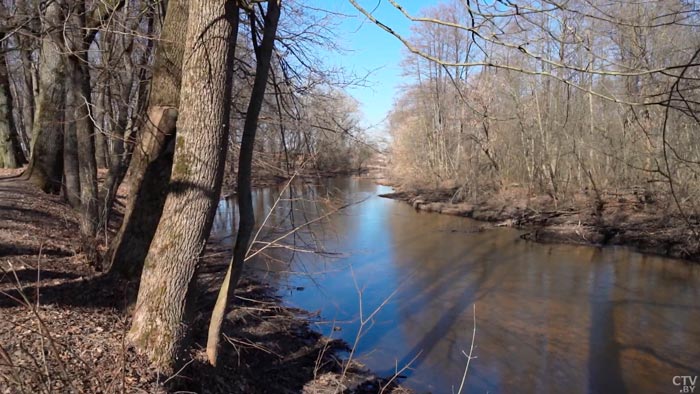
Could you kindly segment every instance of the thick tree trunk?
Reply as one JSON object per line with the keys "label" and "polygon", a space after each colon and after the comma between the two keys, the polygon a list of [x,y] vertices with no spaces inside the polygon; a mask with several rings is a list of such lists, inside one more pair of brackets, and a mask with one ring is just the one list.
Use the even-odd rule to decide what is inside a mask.
{"label": "thick tree trunk", "polygon": [[[105,260],[111,260],[110,273],[129,279],[139,279],[146,256],[160,220],[168,190],[173,160],[174,143],[172,137],[174,135],[178,112],[176,108],[170,107],[153,106],[149,110],[147,123],[142,129],[142,140],[135,148],[125,180],[129,191],[124,218],[119,231],[112,242],[110,254]],[[158,153],[154,158],[146,154],[147,151]],[[144,143],[143,139],[147,139],[151,143]]]}
{"label": "thick tree trunk", "polygon": [[13,87],[13,92],[14,102],[16,105],[16,121],[17,139],[24,158],[24,163],[27,163],[30,156],[30,136],[33,119],[33,106],[31,92],[31,88],[27,86],[22,76]]}
{"label": "thick tree trunk", "polygon": [[19,47],[23,49],[20,57],[23,74],[20,80],[21,89],[20,90],[21,97],[18,96],[18,100],[21,104],[20,106],[22,122],[22,127],[17,129],[20,131],[20,138],[24,147],[25,157],[30,158],[30,136],[32,131],[34,116],[34,102],[35,96],[32,76],[36,67],[35,63],[32,60],[32,51],[33,41],[26,37],[21,36],[17,37]]}
{"label": "thick tree trunk", "polygon": [[229,135],[234,51],[236,40],[234,25],[237,25],[237,5],[233,2],[222,0],[190,2],[181,98],[181,107],[170,191],[167,197],[162,216],[145,262],[131,329],[128,336],[140,352],[145,353],[162,372],[172,371],[181,348],[187,325],[184,320],[189,290],[193,284],[193,278],[210,231],[220,194]]}
{"label": "thick tree trunk", "polygon": [[[110,27],[100,32],[99,39],[99,47],[104,53],[100,61],[101,65],[104,69],[99,73],[103,74],[93,80],[91,85],[93,91],[95,127],[95,139],[96,161],[98,168],[110,169],[114,161],[111,154],[114,137],[114,111],[112,107],[113,99],[112,91],[115,81],[118,85],[119,80],[112,77],[110,74],[122,72],[122,63],[117,61],[112,61],[111,57],[116,55],[126,59],[131,58],[123,48],[117,48],[113,43],[115,34],[109,34]],[[115,20],[122,15],[115,15]],[[123,23],[120,21],[114,23]]]}
{"label": "thick tree trunk", "polygon": [[129,193],[122,225],[112,244],[107,258],[111,264],[110,272],[131,279],[138,278],[161,215],[167,192],[172,164],[172,149],[167,149],[172,143],[175,132],[175,124],[178,114],[184,45],[182,41],[182,33],[187,30],[188,10],[188,2],[183,0],[169,0],[160,43],[156,51],[155,64],[147,117],[142,126],[139,140],[134,150],[125,180]]}
{"label": "thick tree trunk", "polygon": [[[17,129],[13,117],[13,103],[10,86],[9,75],[4,56],[0,56],[0,168],[16,168],[26,163],[26,159],[22,150]],[[0,33],[0,45],[3,41],[4,34]]]}
{"label": "thick tree trunk", "polygon": [[70,88],[66,92],[68,101],[71,105],[67,107],[66,125],[75,127],[79,168],[80,192],[80,212],[79,219],[83,249],[87,256],[88,262],[100,268],[97,258],[95,239],[99,217],[98,213],[97,176],[97,169],[95,139],[95,128],[91,115],[91,86],[87,54],[90,43],[85,33],[87,26],[84,3],[77,2],[71,13],[68,26],[63,33],[69,38],[69,54],[65,57],[67,74]]}
{"label": "thick tree trunk", "polygon": [[68,121],[74,124],[76,132],[79,169],[81,211],[80,225],[83,236],[89,239],[95,237],[97,230],[98,211],[97,194],[97,167],[95,154],[94,125],[89,117],[90,92],[89,78],[86,65],[80,57],[72,55],[69,60],[70,64],[68,68],[71,76],[71,91],[67,93],[72,96],[71,101],[73,105],[70,109],[72,117]]}
{"label": "thick tree trunk", "polygon": [[[258,47],[255,38],[256,31],[252,34],[257,63],[254,83],[245,120],[240,150],[237,182],[239,217],[239,227],[234,250],[234,254],[218,296],[211,320],[208,334],[207,355],[210,363],[216,366],[218,355],[218,348],[220,336],[220,331],[228,301],[233,298],[236,286],[240,279],[255,223],[252,195],[251,175],[252,171],[252,161],[259,115],[263,106],[265,92],[267,85],[278,22],[280,15],[280,0],[269,0],[265,19],[262,44]],[[255,26],[254,14],[251,14],[251,25]]]}
{"label": "thick tree trunk", "polygon": [[[35,113],[32,134],[32,143],[31,156],[28,168],[25,172],[25,177],[34,183],[45,192],[56,193],[60,192],[63,169],[63,129],[65,90],[64,83],[66,77],[64,63],[62,57],[62,52],[57,43],[62,41],[59,30],[45,33],[41,40],[41,52],[39,66],[39,91],[36,101]],[[49,2],[46,7],[44,18],[50,28],[63,25],[60,15],[60,5],[56,2]]]}

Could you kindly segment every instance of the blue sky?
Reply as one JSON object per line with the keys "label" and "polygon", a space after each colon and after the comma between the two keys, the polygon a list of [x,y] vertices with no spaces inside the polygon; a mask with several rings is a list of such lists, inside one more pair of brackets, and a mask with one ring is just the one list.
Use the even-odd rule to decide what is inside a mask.
{"label": "blue sky", "polygon": [[[381,123],[391,109],[394,99],[403,80],[401,73],[400,64],[404,55],[403,46],[398,40],[369,21],[353,7],[348,0],[325,1],[321,0],[311,0],[303,2],[310,6],[346,15],[335,29],[337,33],[336,37],[341,47],[347,52],[327,57],[329,64],[342,66],[358,75],[370,73],[364,86],[348,88],[348,92],[359,102],[364,118],[364,125],[371,128],[370,132],[375,135],[382,134],[384,127]],[[365,9],[374,10],[373,15],[381,22],[389,26],[400,34],[406,36],[410,34],[410,22],[386,0],[357,0]],[[417,14],[420,9],[435,4],[435,1],[400,0],[399,2],[410,14]]]}

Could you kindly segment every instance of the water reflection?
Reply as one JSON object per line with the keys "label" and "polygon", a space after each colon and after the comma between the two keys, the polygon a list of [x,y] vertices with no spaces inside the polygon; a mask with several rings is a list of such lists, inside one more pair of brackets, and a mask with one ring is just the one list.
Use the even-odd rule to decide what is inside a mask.
{"label": "water reflection", "polygon": [[[480,223],[455,217],[415,212],[409,205],[373,197],[304,228],[285,240],[284,248],[267,249],[265,257],[252,262],[253,270],[278,286],[287,303],[321,313],[319,325],[327,334],[338,335],[352,343],[359,328],[359,285],[365,317],[395,291],[399,289],[377,315],[358,346],[360,360],[376,371],[388,375],[412,359],[411,369],[404,372],[407,385],[423,392],[447,393],[458,386],[469,349],[473,324],[472,307],[476,302],[476,359],[471,362],[466,392],[614,393],[673,392],[674,375],[700,375],[700,269],[695,265],[633,253],[625,249],[533,244],[520,240],[518,231],[504,229],[479,231]],[[388,191],[365,180],[343,178],[320,185],[297,184],[285,193],[261,233],[261,241],[274,239],[295,226],[331,212],[337,206]],[[223,201],[215,223],[214,236],[227,243],[234,229],[235,203]],[[261,220],[275,203],[279,190],[263,189],[255,192],[256,217]],[[333,325],[343,327],[341,332],[332,331]]]}

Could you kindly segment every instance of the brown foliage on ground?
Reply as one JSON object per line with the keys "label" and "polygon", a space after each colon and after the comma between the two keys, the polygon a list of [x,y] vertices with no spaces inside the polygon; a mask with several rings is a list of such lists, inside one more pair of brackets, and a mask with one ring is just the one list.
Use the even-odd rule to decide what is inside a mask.
{"label": "brown foliage on ground", "polygon": [[[183,357],[182,368],[175,376],[159,376],[144,359],[133,352],[124,339],[129,327],[135,286],[94,271],[80,250],[77,216],[59,196],[41,193],[30,184],[14,176],[20,172],[4,171],[0,180],[0,393],[82,392],[87,393],[192,391],[202,393],[256,393],[299,392],[314,393],[335,391],[342,365],[335,353],[347,346],[340,342],[327,339],[311,329],[307,321],[313,317],[306,312],[282,306],[273,289],[255,282],[241,283],[236,308],[229,316],[224,326],[225,341],[222,352],[222,364],[217,370],[208,365],[203,351],[209,315],[215,294],[212,284],[219,282],[229,251],[219,245],[209,245],[199,280],[203,292],[198,301],[192,328],[192,346]],[[358,364],[351,368],[340,392],[377,392],[381,381],[366,371]]]}

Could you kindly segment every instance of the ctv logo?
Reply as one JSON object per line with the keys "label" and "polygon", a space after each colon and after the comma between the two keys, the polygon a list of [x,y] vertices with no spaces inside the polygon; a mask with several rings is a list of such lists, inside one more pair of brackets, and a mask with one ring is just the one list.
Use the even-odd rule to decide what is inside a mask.
{"label": "ctv logo", "polygon": [[680,387],[680,393],[694,393],[695,388],[697,380],[697,376],[673,376],[673,382],[674,386]]}

